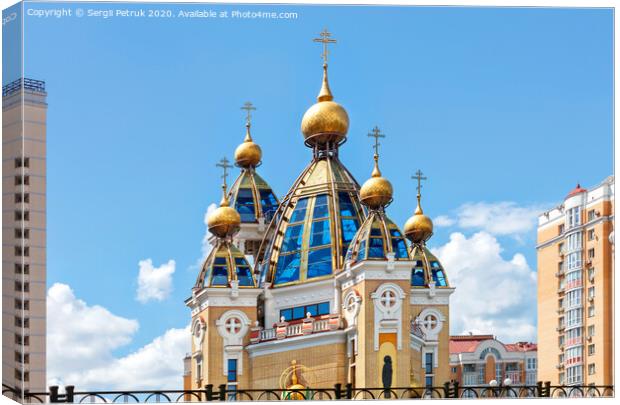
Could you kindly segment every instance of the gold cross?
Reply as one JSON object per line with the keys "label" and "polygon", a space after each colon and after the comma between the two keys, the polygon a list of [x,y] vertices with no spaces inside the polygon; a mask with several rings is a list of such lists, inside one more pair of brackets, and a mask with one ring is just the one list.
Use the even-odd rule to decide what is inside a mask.
{"label": "gold cross", "polygon": [[246,123],[249,124],[251,123],[251,111],[256,110],[256,109],[251,102],[247,101],[249,102],[244,103],[244,106],[240,108],[243,110],[246,110],[247,115],[246,116]]}
{"label": "gold cross", "polygon": [[328,50],[328,44],[338,42],[334,39],[330,38],[332,34],[326,29],[328,28],[324,28],[324,29],[319,35],[322,37],[313,39],[313,42],[319,42],[323,44],[323,50],[322,57],[324,61],[324,64],[327,64],[329,51]]}
{"label": "gold cross", "polygon": [[226,181],[228,173],[227,174],[227,169],[234,167],[230,164],[230,163],[228,159],[224,156],[216,165],[217,167],[221,167],[223,170],[223,175],[221,176],[223,179],[223,185],[226,186]]}
{"label": "gold cross", "polygon": [[422,185],[421,186],[421,181],[423,180],[427,180],[427,177],[423,177],[423,173],[418,169],[414,176],[412,176],[412,179],[417,179],[418,184],[417,187],[418,194],[420,194]]}
{"label": "gold cross", "polygon": [[368,133],[369,138],[370,137],[374,137],[375,139],[375,143],[374,147],[375,151],[375,155],[379,155],[378,151],[379,149],[380,144],[379,142],[379,138],[385,138],[385,134],[381,134],[380,129],[376,125],[372,130],[372,132]]}

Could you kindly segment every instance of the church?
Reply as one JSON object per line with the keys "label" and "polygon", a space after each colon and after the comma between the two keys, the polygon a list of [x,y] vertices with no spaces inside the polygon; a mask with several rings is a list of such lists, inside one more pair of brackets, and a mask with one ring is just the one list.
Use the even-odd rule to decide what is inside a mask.
{"label": "church", "polygon": [[229,189],[226,183],[227,170],[232,167],[225,158],[218,165],[224,169],[221,204],[207,219],[212,249],[201,268],[186,304],[191,309],[191,348],[187,389],[204,389],[206,384],[226,385],[228,390],[255,389],[297,389],[330,388],[337,382],[363,388],[439,386],[450,380],[449,351],[449,299],[454,290],[449,284],[445,269],[425,245],[433,233],[432,220],[423,213],[421,198],[422,172],[417,171],[418,190],[416,207],[402,229],[389,218],[388,207],[392,201],[393,187],[380,171],[378,139],[384,136],[376,126],[369,135],[375,138],[374,162],[369,158],[369,178],[361,186],[339,158],[339,151],[346,141],[349,122],[347,110],[335,101],[328,80],[327,46],[335,41],[326,29],[316,41],[323,45],[323,77],[316,103],[302,117],[301,130],[311,160],[280,199],[256,170],[261,164],[262,150],[252,137],[250,114],[254,107],[247,102],[246,136],[233,155],[240,173]]}

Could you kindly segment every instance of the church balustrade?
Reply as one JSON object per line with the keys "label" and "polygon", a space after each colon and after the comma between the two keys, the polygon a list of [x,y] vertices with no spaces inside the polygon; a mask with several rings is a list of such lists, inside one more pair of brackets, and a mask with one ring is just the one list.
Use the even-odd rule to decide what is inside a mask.
{"label": "church balustrade", "polygon": [[263,329],[258,326],[252,328],[250,335],[250,343],[253,344],[265,341],[277,340],[323,332],[340,329],[342,324],[340,315],[329,315],[318,317],[309,317],[305,318],[301,321],[290,322],[282,321],[277,323],[275,328]]}

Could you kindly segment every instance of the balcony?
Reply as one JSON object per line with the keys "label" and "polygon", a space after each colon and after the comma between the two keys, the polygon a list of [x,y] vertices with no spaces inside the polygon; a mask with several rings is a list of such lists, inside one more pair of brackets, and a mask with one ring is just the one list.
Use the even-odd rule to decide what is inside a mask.
{"label": "balcony", "polygon": [[557,327],[556,326],[556,331],[559,332],[563,331],[565,329],[565,325],[561,325]]}
{"label": "balcony", "polygon": [[325,315],[315,318],[309,317],[300,322],[291,323],[284,321],[277,323],[275,328],[267,329],[263,329],[259,326],[252,329],[250,333],[250,343],[253,344],[268,341],[279,340],[335,330],[339,329],[341,325],[341,320],[339,315]]}
{"label": "balcony", "polygon": [[559,370],[559,369],[563,369],[564,368],[564,364],[563,363],[559,363],[557,364],[556,364],[555,368]]}
{"label": "balcony", "polygon": [[592,267],[593,263],[592,259],[588,259],[587,261],[586,259],[585,266],[588,268]]}
{"label": "balcony", "polygon": [[505,377],[510,379],[513,385],[523,384],[522,383],[522,372],[518,370],[514,370],[516,371],[506,371],[505,373]]}
{"label": "balcony", "polygon": [[22,194],[28,193],[30,190],[30,186],[27,184],[22,184],[20,185],[16,185],[15,188],[15,193]]}
{"label": "balcony", "polygon": [[561,314],[565,312],[565,308],[563,307],[561,307],[555,311],[559,314]]}

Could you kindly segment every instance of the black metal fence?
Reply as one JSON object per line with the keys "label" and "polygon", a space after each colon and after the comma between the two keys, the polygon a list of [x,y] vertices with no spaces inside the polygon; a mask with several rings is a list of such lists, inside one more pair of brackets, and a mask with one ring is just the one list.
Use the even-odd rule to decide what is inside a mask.
{"label": "black metal fence", "polygon": [[410,387],[385,389],[381,388],[362,388],[354,387],[350,384],[335,384],[333,388],[318,388],[298,390],[266,389],[231,389],[225,385],[215,388],[210,384],[199,390],[154,390],[132,391],[76,391],[74,386],[65,386],[62,394],[57,386],[51,386],[48,392],[40,393],[23,391],[3,385],[3,395],[24,403],[165,403],[225,401],[262,401],[285,400],[351,400],[374,399],[386,400],[393,399],[433,399],[456,398],[465,399],[488,398],[579,398],[614,397],[614,386],[553,386],[548,382],[539,382],[533,386],[460,386],[456,383],[450,382],[441,387],[414,388]]}

